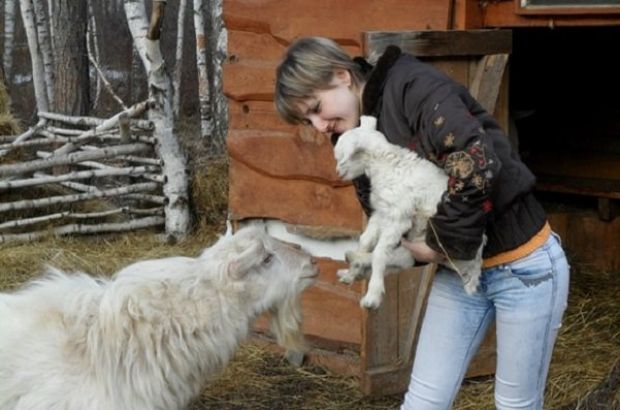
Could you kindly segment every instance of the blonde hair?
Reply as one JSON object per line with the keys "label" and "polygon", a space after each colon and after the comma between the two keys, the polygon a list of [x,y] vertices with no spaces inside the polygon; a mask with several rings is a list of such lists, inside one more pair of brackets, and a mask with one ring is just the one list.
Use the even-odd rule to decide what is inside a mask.
{"label": "blonde hair", "polygon": [[283,60],[277,68],[274,101],[277,112],[286,121],[293,124],[300,123],[305,119],[300,111],[298,105],[300,101],[313,97],[317,90],[329,89],[336,70],[341,69],[349,71],[354,85],[359,86],[363,81],[363,77],[359,67],[347,53],[336,43],[329,39],[321,37],[308,37],[297,40],[289,46]]}

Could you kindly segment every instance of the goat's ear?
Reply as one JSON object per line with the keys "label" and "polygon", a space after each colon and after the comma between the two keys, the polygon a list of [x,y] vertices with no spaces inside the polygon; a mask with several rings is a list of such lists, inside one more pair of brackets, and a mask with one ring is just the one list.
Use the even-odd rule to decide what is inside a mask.
{"label": "goat's ear", "polygon": [[377,126],[377,120],[375,117],[371,116],[361,116],[360,119],[360,128],[366,130],[376,130]]}
{"label": "goat's ear", "polygon": [[234,257],[228,265],[228,273],[232,278],[239,279],[243,278],[250,270],[262,262],[266,253],[265,249],[261,241],[255,240],[245,249],[241,253]]}

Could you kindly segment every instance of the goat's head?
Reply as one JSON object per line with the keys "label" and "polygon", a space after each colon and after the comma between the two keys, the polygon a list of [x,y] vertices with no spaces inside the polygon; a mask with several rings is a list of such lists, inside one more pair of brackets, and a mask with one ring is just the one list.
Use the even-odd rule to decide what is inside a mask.
{"label": "goat's head", "polygon": [[301,310],[299,294],[315,282],[318,272],[315,259],[297,245],[284,242],[271,237],[260,227],[250,226],[240,230],[233,235],[223,237],[212,247],[207,250],[201,257],[212,261],[226,258],[225,267],[220,274],[225,276],[221,279],[240,287],[250,309],[257,313],[269,310],[271,314],[271,327],[279,343],[293,353],[304,351],[304,343],[301,328]]}
{"label": "goat's head", "polygon": [[340,178],[346,180],[351,180],[364,174],[367,170],[369,157],[371,152],[376,151],[387,141],[384,135],[380,132],[376,130],[376,118],[369,116],[362,116],[360,119],[360,126],[345,132],[339,138],[337,143],[334,148],[334,154],[336,161],[336,170]]}
{"label": "goat's head", "polygon": [[315,259],[308,253],[296,246],[276,239],[267,234],[263,228],[251,226],[240,229],[235,235],[221,237],[217,243],[203,253],[201,259],[220,264],[220,274],[223,280],[242,286],[251,298],[248,302],[253,303],[258,311],[269,309],[282,302],[286,298],[296,296],[302,291],[313,283],[318,273]]}

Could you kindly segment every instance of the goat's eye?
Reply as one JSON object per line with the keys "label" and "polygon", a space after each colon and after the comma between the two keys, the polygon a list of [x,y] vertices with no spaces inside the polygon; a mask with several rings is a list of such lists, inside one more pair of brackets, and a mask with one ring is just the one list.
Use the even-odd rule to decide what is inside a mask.
{"label": "goat's eye", "polygon": [[309,126],[311,125],[311,121],[308,119],[302,119],[301,118],[300,123],[305,126]]}
{"label": "goat's eye", "polygon": [[270,263],[273,259],[274,254],[268,253],[263,260],[263,264],[266,265]]}

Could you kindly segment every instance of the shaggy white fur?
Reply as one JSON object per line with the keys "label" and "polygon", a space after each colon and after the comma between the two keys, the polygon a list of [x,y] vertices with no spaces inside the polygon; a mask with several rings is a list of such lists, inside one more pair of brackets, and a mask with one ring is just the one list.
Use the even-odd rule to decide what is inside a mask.
{"label": "shaggy white fur", "polygon": [[[444,171],[433,163],[418,156],[414,151],[389,143],[381,132],[376,130],[376,118],[362,115],[360,127],[347,131],[340,136],[334,150],[338,175],[345,180],[351,180],[364,174],[371,180],[370,202],[373,212],[364,231],[360,237],[358,250],[346,254],[350,269],[338,271],[341,282],[349,283],[363,276],[370,265],[371,271],[367,294],[361,299],[361,306],[368,308],[377,308],[381,303],[384,292],[384,278],[388,265],[401,268],[411,267],[414,261],[409,251],[398,244],[405,233],[410,240],[423,240],[429,219],[437,212],[437,206],[447,188],[448,177]],[[447,264],[461,275],[468,293],[475,292],[480,280],[482,245],[473,261],[451,260]]]}
{"label": "shaggy white fur", "polygon": [[299,294],[314,282],[318,272],[314,259],[306,252],[268,236],[262,229],[248,227],[231,236],[221,238],[197,258],[176,257],[138,262],[119,271],[112,279],[95,278],[83,273],[70,275],[52,268],[49,275],[14,293],[0,295],[0,410],[95,410],[182,409],[201,392],[207,381],[226,365],[241,341],[247,337],[253,321],[260,312],[273,311],[272,323],[279,342],[289,349],[302,349]]}

